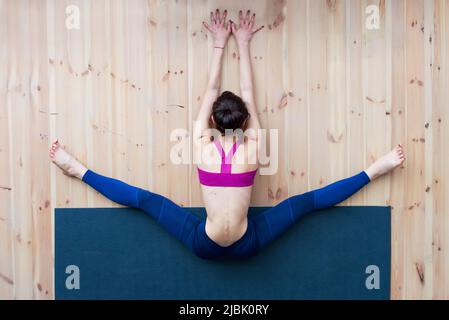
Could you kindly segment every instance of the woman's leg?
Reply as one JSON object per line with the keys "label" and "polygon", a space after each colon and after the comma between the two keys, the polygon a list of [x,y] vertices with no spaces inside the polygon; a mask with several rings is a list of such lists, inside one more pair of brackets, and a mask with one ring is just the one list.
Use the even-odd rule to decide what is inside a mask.
{"label": "woman's leg", "polygon": [[109,199],[122,205],[134,208],[139,209],[151,216],[172,235],[186,245],[189,249],[193,250],[194,242],[194,234],[201,221],[198,217],[177,205],[168,199],[162,196],[127,184],[121,181],[103,176],[86,169],[85,167],[69,154],[56,141],[53,145],[50,151],[50,156],[55,164],[59,166],[66,174],[80,179]]}
{"label": "woman's leg", "polygon": [[256,232],[261,249],[277,239],[303,216],[308,213],[333,206],[345,200],[357,192],[363,187],[371,181],[364,171],[350,178],[339,181],[323,188],[298,195],[289,198],[267,211],[252,218],[256,228]]}
{"label": "woman's leg", "polygon": [[357,192],[371,181],[399,166],[405,159],[403,154],[402,147],[400,145],[391,152],[377,161],[369,168],[354,176],[334,183],[323,188],[292,197],[284,201],[278,205],[252,218],[256,229],[256,233],[261,249],[275,240],[298,221],[303,216],[308,213],[333,206],[345,200]]}
{"label": "woman's leg", "polygon": [[138,209],[151,216],[174,237],[186,245],[189,249],[193,250],[194,240],[194,232],[201,221],[201,219],[173,202],[167,198],[149,191],[132,186],[118,180],[100,175],[90,170],[88,170],[81,180],[109,199],[122,205]]}

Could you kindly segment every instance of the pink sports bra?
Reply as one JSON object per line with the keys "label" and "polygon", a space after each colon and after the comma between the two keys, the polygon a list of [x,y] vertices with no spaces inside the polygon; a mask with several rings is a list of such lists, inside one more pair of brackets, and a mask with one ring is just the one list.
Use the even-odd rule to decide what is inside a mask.
{"label": "pink sports bra", "polygon": [[238,141],[234,144],[227,156],[219,140],[215,138],[214,143],[218,151],[221,155],[221,169],[220,173],[215,173],[204,171],[198,168],[199,180],[202,185],[216,187],[246,187],[254,185],[254,180],[257,170],[249,172],[241,173],[231,173],[232,167],[232,159],[241,143]]}

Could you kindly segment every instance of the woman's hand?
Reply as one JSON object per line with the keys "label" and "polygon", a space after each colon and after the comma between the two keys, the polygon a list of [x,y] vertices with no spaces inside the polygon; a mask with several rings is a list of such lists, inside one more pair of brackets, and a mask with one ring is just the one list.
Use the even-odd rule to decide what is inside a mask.
{"label": "woman's hand", "polygon": [[209,30],[212,34],[214,38],[214,47],[224,48],[226,45],[228,40],[231,33],[231,28],[232,22],[226,23],[227,13],[227,9],[221,14],[218,8],[215,12],[211,12],[211,22],[210,26],[207,22],[203,22],[204,27]]}
{"label": "woman's hand", "polygon": [[254,12],[251,16],[251,10],[248,10],[245,16],[240,9],[239,15],[240,25],[239,27],[231,21],[230,23],[232,32],[236,40],[239,45],[244,44],[248,44],[252,38],[254,34],[263,29],[264,25],[258,28],[254,28],[256,15]]}

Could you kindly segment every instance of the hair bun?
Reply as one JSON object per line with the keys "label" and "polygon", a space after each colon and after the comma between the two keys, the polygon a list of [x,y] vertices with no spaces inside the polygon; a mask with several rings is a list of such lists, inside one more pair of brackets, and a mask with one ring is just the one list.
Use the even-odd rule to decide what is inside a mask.
{"label": "hair bun", "polygon": [[226,129],[243,129],[242,127],[246,120],[249,114],[245,104],[241,98],[233,93],[229,91],[224,91],[220,96],[214,103],[212,108],[212,112],[213,120],[217,129],[224,134]]}
{"label": "hair bun", "polygon": [[221,94],[220,98],[234,98],[235,96],[235,94],[229,91],[225,91]]}

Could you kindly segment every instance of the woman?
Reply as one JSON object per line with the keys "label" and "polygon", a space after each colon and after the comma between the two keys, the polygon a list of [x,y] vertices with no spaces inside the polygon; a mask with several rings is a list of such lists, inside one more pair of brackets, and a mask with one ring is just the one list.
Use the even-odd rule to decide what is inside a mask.
{"label": "woman", "polygon": [[[254,179],[258,168],[257,161],[250,161],[251,157],[257,159],[258,135],[251,132],[260,128],[254,96],[249,46],[251,38],[260,28],[254,28],[255,15],[239,13],[240,22],[238,26],[230,20],[227,24],[227,11],[221,14],[218,10],[211,14],[211,24],[203,23],[214,37],[214,46],[208,85],[196,123],[205,130],[195,130],[194,145],[205,161],[197,166],[208,218],[204,221],[164,197],[145,190],[128,185],[120,181],[102,176],[89,170],[63,149],[57,140],[51,145],[50,156],[53,162],[63,170],[65,174],[78,178],[114,202],[141,210],[155,218],[159,224],[201,258],[216,259],[224,257],[247,258],[255,255],[262,249],[275,240],[307,213],[333,206],[343,201],[354,194],[371,181],[401,165],[405,159],[402,146],[398,146],[367,169],[354,176],[317,190],[294,196],[261,214],[251,217],[247,216]],[[222,56],[231,33],[237,42],[240,56],[240,76],[241,98],[227,91],[219,96]],[[249,132],[244,138],[233,130]]]}

